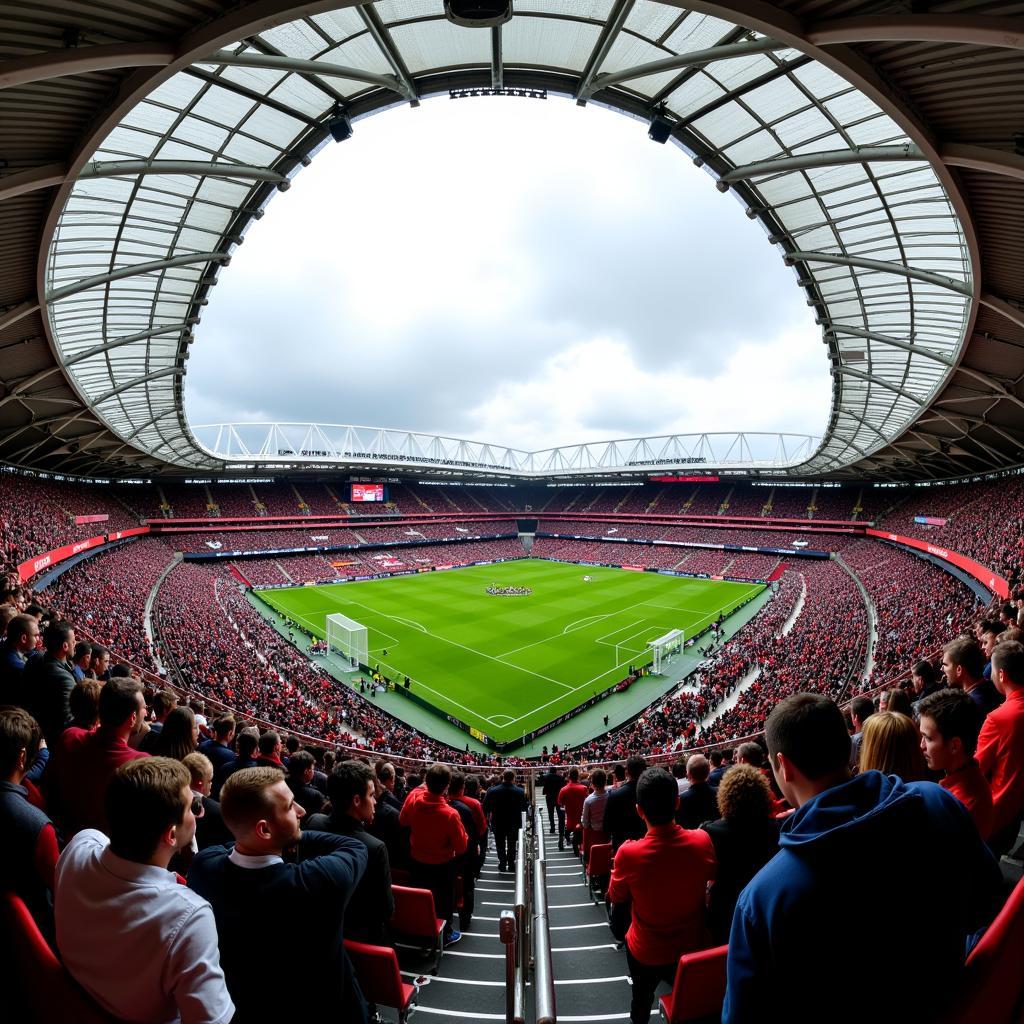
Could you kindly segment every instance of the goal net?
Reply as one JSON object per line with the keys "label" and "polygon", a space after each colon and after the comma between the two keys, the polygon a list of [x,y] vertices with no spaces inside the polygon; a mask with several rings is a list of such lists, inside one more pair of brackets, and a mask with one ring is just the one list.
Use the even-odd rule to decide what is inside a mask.
{"label": "goal net", "polygon": [[649,648],[653,659],[652,670],[654,674],[662,674],[663,669],[671,658],[682,651],[684,642],[684,630],[673,630],[650,643]]}
{"label": "goal net", "polygon": [[326,617],[326,628],[328,648],[341,654],[357,664],[368,665],[368,632],[365,626],[354,620],[340,614],[331,614]]}

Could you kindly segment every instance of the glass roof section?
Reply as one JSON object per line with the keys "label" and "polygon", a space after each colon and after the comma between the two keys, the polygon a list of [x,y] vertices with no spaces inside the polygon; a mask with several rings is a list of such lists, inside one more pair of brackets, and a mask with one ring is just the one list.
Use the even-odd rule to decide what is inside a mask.
{"label": "glass roof section", "polygon": [[827,473],[871,454],[909,426],[952,372],[964,343],[971,301],[971,265],[961,225],[934,171],[895,122],[847,81],[795,49],[714,17],[643,0],[521,0],[508,24],[494,30],[458,28],[445,19],[441,0],[383,0],[298,19],[222,50],[166,80],[113,129],[86,165],[65,205],[48,257],[48,310],[52,334],[64,367],[87,403],[128,443],[181,467],[212,467],[222,461],[197,443],[183,417],[182,380],[193,330],[217,275],[264,206],[330,138],[327,123],[342,112],[356,119],[388,106],[461,87],[534,87],[610,105],[642,118],[658,114],[671,122],[673,140],[706,168],[720,191],[733,190],[791,265],[821,324],[834,379],[832,421],[818,450],[800,470]]}

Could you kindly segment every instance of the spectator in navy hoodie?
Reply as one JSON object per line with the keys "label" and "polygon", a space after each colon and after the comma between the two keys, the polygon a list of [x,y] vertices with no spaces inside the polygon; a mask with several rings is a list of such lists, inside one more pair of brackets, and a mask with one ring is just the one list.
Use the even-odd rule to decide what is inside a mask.
{"label": "spectator in navy hoodie", "polygon": [[[898,985],[870,1006],[875,1023],[931,1019],[947,1000],[964,964],[967,937],[990,921],[1001,903],[1002,883],[999,867],[981,840],[965,807],[951,794],[931,782],[903,783],[899,778],[868,770],[851,778],[849,766],[850,741],[839,706],[823,695],[802,693],[782,699],[765,724],[771,767],[788,802],[797,809],[782,826],[779,853],[751,880],[738,899],[729,939],[727,992],[723,1012],[724,1024],[760,1020],[853,1022],[864,1019],[864,1001],[849,996],[850,967],[873,974],[899,962],[901,975],[914,983]],[[899,899],[883,881],[884,852],[894,850],[915,869],[914,897]]]}

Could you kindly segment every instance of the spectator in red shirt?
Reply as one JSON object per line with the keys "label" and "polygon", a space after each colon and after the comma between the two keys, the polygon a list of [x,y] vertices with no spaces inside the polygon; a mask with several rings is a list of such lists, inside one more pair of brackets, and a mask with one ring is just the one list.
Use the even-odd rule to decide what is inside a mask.
{"label": "spectator in red shirt", "polygon": [[631,904],[632,919],[625,937],[632,986],[631,1021],[635,1024],[649,1024],[655,991],[660,980],[672,984],[679,957],[686,952],[708,947],[711,941],[705,918],[706,885],[716,877],[716,859],[710,835],[701,830],[684,830],[673,821],[679,800],[677,781],[662,768],[646,768],[637,783],[637,809],[648,830],[642,839],[624,842],[615,855],[607,896],[614,910],[621,912],[622,905]]}
{"label": "spectator in red shirt", "polygon": [[83,734],[78,741],[56,751],[48,771],[51,805],[66,839],[85,828],[106,829],[104,797],[107,784],[118,767],[126,762],[149,755],[128,746],[128,740],[144,722],[146,712],[141,683],[133,678],[117,677],[104,684],[99,697],[99,726],[94,732]]}
{"label": "spectator in red shirt", "polygon": [[400,824],[410,829],[411,870],[413,885],[429,889],[433,893],[436,914],[446,922],[444,940],[446,945],[459,941],[461,934],[452,927],[455,886],[455,859],[466,852],[468,837],[458,812],[446,802],[445,797],[451,778],[451,770],[445,765],[436,762],[425,773],[423,786],[409,792],[403,805],[399,820]]}
{"label": "spectator in red shirt", "polygon": [[929,768],[945,772],[939,784],[954,794],[969,811],[982,838],[987,840],[992,827],[993,807],[991,790],[974,757],[984,716],[974,701],[961,690],[949,688],[935,692],[921,701],[919,706],[921,747]]}
{"label": "spectator in red shirt", "polygon": [[1002,705],[989,713],[980,731],[976,757],[981,771],[991,786],[993,803],[993,819],[990,846],[997,855],[1009,850],[1015,841],[1024,807],[1024,645],[1016,641],[1005,641],[994,648],[992,658],[992,680],[1006,700]]}
{"label": "spectator in red shirt", "polygon": [[[557,805],[565,810],[565,833],[570,839],[574,855],[578,855],[579,850],[580,830],[583,806],[588,794],[588,788],[580,782],[580,773],[578,767],[572,767],[568,773],[568,781],[559,791],[557,797]],[[559,849],[563,849],[564,843],[560,836]]]}

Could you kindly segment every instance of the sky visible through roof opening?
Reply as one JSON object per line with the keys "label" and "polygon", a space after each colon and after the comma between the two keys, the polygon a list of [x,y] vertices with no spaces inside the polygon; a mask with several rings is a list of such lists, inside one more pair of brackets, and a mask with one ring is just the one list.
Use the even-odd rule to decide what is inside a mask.
{"label": "sky visible through roof opening", "polygon": [[645,124],[592,105],[582,109],[567,101],[498,97],[427,101],[358,121],[352,139],[326,147],[269,206],[223,272],[197,329],[184,389],[190,423],[277,421],[351,423],[436,433],[533,450],[588,441],[678,432],[756,430],[821,434],[827,423],[830,399],[827,351],[803,293],[760,227],[677,148],[648,141]]}

